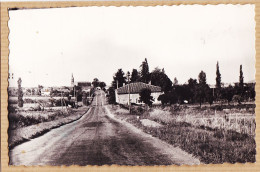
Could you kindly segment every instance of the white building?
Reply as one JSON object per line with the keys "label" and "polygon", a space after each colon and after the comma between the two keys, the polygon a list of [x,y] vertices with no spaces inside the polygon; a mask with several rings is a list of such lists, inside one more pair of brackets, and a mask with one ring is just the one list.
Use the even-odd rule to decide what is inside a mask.
{"label": "white building", "polygon": [[41,91],[41,96],[50,96],[50,93],[51,89],[49,88],[43,88]]}
{"label": "white building", "polygon": [[[160,104],[161,102],[162,101],[158,101],[158,97],[163,93],[161,89],[161,87],[143,83],[141,82],[137,82],[135,83],[131,83],[117,89],[115,91],[116,102],[120,104],[129,104],[129,94],[130,92],[130,102],[133,103],[138,104],[142,104],[142,102],[140,102],[140,97],[139,93],[140,93],[142,89],[147,88],[151,90],[151,95],[154,99],[153,105],[154,104]],[[129,92],[128,91],[129,89]]]}

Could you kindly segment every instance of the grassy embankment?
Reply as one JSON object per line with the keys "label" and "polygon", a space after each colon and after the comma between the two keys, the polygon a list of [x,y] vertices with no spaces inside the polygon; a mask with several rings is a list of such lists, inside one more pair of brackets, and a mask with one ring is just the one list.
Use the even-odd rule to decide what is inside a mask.
{"label": "grassy embankment", "polygon": [[[86,113],[89,107],[81,107],[77,109],[67,108],[67,111],[63,106],[63,111],[60,107],[56,107],[40,108],[35,101],[32,105],[32,100],[26,100],[23,108],[18,108],[15,102],[9,102],[8,115],[9,124],[8,133],[9,137],[8,140],[8,144],[10,149],[19,144],[44,134],[52,129],[59,127],[65,124],[67,124],[79,119]],[[47,98],[43,103],[47,104],[49,100]]]}
{"label": "grassy embankment", "polygon": [[[215,111],[209,108],[205,109],[191,108],[188,107],[176,109],[173,107],[160,108],[162,107],[152,108],[147,112],[139,113],[139,119],[137,115],[129,114],[127,110],[123,109],[118,106],[110,106],[111,112],[115,114],[117,118],[125,120],[133,124],[137,127],[142,129],[143,131],[161,139],[175,146],[177,146],[199,158],[204,163],[222,163],[226,162],[231,163],[236,163],[255,162],[256,146],[254,135],[236,132],[236,131],[223,128],[215,128],[210,126],[198,125],[199,124],[194,125],[190,120],[185,120],[188,118],[202,117],[215,115]],[[163,125],[160,127],[147,127],[143,126],[140,120],[147,119],[155,121]],[[251,114],[242,110],[233,109],[227,113],[231,114],[234,112],[240,112],[246,116]],[[218,116],[225,115],[225,111],[217,111]],[[252,110],[251,115],[254,115]]]}

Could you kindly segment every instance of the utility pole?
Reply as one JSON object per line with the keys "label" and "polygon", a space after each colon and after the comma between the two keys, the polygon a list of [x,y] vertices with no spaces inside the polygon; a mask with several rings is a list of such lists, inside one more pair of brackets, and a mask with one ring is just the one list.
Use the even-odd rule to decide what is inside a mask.
{"label": "utility pole", "polygon": [[61,91],[61,100],[62,112],[63,110],[63,102],[62,97],[63,99],[63,93]]}
{"label": "utility pole", "polygon": [[130,73],[128,70],[127,74],[128,84],[128,89],[129,101],[128,99],[129,107],[129,112],[131,112],[131,108],[130,95],[130,86],[129,81],[130,77],[129,79],[130,75]]}
{"label": "utility pole", "polygon": [[74,95],[75,105],[76,107],[76,89],[74,84]]}

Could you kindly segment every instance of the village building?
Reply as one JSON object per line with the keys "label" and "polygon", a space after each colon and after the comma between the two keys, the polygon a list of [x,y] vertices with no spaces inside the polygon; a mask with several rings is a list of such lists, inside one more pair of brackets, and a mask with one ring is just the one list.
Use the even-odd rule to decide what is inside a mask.
{"label": "village building", "polygon": [[47,87],[42,89],[41,90],[41,96],[50,96],[51,90],[51,88]]}
{"label": "village building", "polygon": [[151,90],[151,95],[154,99],[153,105],[154,104],[160,104],[161,102],[162,101],[158,101],[158,97],[162,94],[163,94],[161,87],[148,84],[140,82],[135,82],[137,83],[131,83],[119,88],[115,90],[115,94],[116,102],[120,104],[129,104],[129,94],[130,96],[130,101],[131,103],[140,104],[144,104],[140,101],[140,97],[139,93],[140,93],[142,89],[146,88]]}
{"label": "village building", "polygon": [[91,82],[81,81],[74,82],[76,81],[74,81],[74,77],[72,73],[71,82],[71,88],[73,91],[74,86],[80,87],[82,91],[87,92],[89,92],[92,86]]}

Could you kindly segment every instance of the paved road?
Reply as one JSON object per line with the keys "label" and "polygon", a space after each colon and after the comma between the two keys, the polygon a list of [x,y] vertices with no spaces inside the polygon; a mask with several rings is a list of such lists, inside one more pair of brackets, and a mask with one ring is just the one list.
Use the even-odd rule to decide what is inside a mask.
{"label": "paved road", "polygon": [[148,135],[143,133],[139,130],[130,125],[126,125],[118,120],[111,118],[105,104],[105,96],[103,91],[97,91],[97,96],[95,96],[90,109],[81,119],[53,130],[39,137],[16,147],[10,151],[10,164],[14,165],[93,165],[115,164],[122,165],[153,165],[186,164],[198,163],[199,161],[184,152]]}

